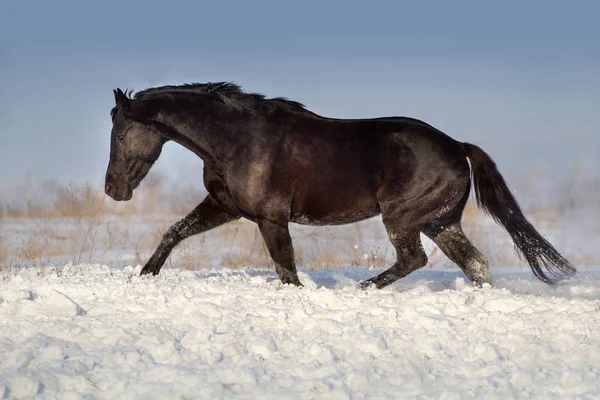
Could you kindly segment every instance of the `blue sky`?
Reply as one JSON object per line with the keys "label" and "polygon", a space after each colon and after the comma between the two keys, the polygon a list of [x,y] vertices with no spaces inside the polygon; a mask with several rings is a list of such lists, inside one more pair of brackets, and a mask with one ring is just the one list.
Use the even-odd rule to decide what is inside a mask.
{"label": "blue sky", "polygon": [[[424,119],[459,140],[477,143],[490,153],[510,180],[533,166],[549,179],[571,170],[575,163],[597,175],[600,128],[600,2],[513,1],[401,2],[281,1],[143,2],[21,1],[0,3],[0,180],[17,184],[29,174],[44,179],[101,184],[108,160],[112,90],[117,87],[139,90],[154,85],[229,80],[269,96],[285,96],[301,102],[321,115],[351,118],[402,115]],[[155,167],[175,178],[196,173],[201,183],[201,161],[186,150],[169,143]]]}

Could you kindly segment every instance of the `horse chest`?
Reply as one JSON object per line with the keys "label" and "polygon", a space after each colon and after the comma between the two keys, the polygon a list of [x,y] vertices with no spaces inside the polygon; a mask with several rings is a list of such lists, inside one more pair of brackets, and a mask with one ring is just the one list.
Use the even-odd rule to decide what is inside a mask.
{"label": "horse chest", "polygon": [[218,173],[218,171],[205,171],[205,187],[210,194],[231,209],[236,211],[247,217],[258,216],[278,218],[289,214],[289,205],[292,195],[291,190],[282,190],[282,186],[273,185],[272,169],[260,163],[253,163],[238,169],[232,169],[225,173]]}

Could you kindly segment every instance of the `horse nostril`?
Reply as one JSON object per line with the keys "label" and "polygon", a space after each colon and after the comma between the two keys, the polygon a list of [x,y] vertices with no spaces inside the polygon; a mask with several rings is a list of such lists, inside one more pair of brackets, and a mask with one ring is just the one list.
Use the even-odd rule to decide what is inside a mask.
{"label": "horse nostril", "polygon": [[114,186],[108,183],[107,183],[105,187],[105,193],[112,196],[116,194],[116,190]]}

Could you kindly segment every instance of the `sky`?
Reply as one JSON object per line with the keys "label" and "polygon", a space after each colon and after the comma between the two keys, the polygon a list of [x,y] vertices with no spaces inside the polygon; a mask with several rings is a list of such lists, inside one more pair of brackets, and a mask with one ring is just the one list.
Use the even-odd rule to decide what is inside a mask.
{"label": "sky", "polygon": [[[0,2],[0,184],[18,184],[29,177],[79,183],[88,182],[101,188],[108,160],[113,88],[141,90],[156,85],[231,80],[248,90],[299,101],[318,114],[341,118],[358,118],[396,115],[420,118],[457,139],[477,144],[490,153],[508,179],[515,179],[533,167],[550,181],[576,167],[597,175],[600,140],[600,3],[571,1],[434,2],[372,1],[219,1],[203,2],[47,1]],[[154,168],[177,180],[196,176],[201,185],[202,161],[185,149],[169,143]]]}

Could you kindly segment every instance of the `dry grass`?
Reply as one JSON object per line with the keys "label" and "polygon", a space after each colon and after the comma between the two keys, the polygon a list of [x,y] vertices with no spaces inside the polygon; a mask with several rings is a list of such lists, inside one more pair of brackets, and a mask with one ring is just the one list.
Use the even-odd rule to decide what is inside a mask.
{"label": "dry grass", "polygon": [[63,186],[52,180],[48,180],[30,184],[35,187],[17,187],[12,190],[14,197],[5,196],[0,199],[0,217],[9,218],[43,219],[56,218],[85,218],[112,215],[127,217],[147,214],[178,215],[185,213],[198,204],[205,195],[204,189],[198,184],[185,185],[168,182],[162,174],[154,172],[149,174],[140,187],[136,189],[135,201],[129,202],[114,202],[104,194],[102,184],[92,185],[88,183],[81,185],[70,184]]}
{"label": "dry grass", "polygon": [[8,254],[8,246],[6,245],[4,237],[3,238],[1,229],[2,225],[1,216],[0,219],[0,266],[5,264],[7,262]]}
{"label": "dry grass", "polygon": [[387,239],[387,235],[381,222],[377,219],[373,219],[339,227],[310,227],[298,226],[294,233],[297,264],[308,270],[316,270],[330,268],[342,268],[350,266],[356,266],[372,268],[382,268],[389,265],[393,262],[394,253],[392,245]]}
{"label": "dry grass", "polygon": [[[142,254],[148,246],[155,246],[159,239],[146,232],[131,232],[142,215],[170,215],[176,217],[192,207],[204,197],[203,191],[165,185],[163,176],[155,173],[149,175],[142,186],[136,190],[136,202],[120,203],[109,200],[98,186],[70,184],[64,187],[53,181],[45,181],[39,182],[30,187],[15,188],[12,199],[7,196],[0,199],[0,220],[11,221],[11,225],[23,225],[16,236],[9,244],[2,233],[7,229],[0,226],[0,265],[6,266],[9,262],[19,266],[45,266],[56,260],[75,263],[92,262],[101,262],[108,252],[117,248],[134,248],[136,256],[134,261],[142,262]],[[24,201],[22,194],[30,194]],[[151,220],[155,217],[147,217]]]}
{"label": "dry grass", "polygon": [[237,221],[227,225],[215,233],[221,233],[222,240],[220,242],[226,244],[228,249],[222,256],[220,264],[225,267],[232,268],[246,268],[255,265],[260,265],[268,267],[274,267],[274,264],[270,257],[265,244],[256,225],[245,221]]}
{"label": "dry grass", "polygon": [[[108,199],[97,187],[89,185],[61,187],[49,181],[42,185],[44,196],[12,201],[5,198],[0,200],[0,268],[13,268],[27,265],[43,267],[55,263],[103,263],[144,264],[169,227],[204,198],[203,192],[186,190],[180,192],[165,183],[161,175],[150,175],[144,185],[138,189],[132,202],[118,203]],[[395,258],[395,251],[389,242],[380,220],[375,219],[338,227],[311,227],[292,225],[297,264],[307,270],[353,266],[372,268],[384,268],[392,264]],[[255,224],[241,220],[189,239],[176,248],[166,265],[196,270],[212,264],[233,268],[245,268],[256,265],[273,266],[272,261]],[[560,189],[554,194],[540,196],[539,175],[531,171],[524,175],[517,196],[519,200],[542,198],[547,200],[525,208],[529,218],[541,230],[559,230],[577,212],[584,210],[594,216],[600,208],[600,183],[574,175],[562,184],[554,184]],[[505,232],[490,221],[471,198],[463,216],[463,226],[467,235],[488,258],[493,265],[524,265],[516,256]],[[577,265],[598,265],[600,261],[598,253],[568,252],[564,254]],[[451,265],[434,246],[429,252],[430,265]],[[574,168],[574,174],[581,173]]]}

